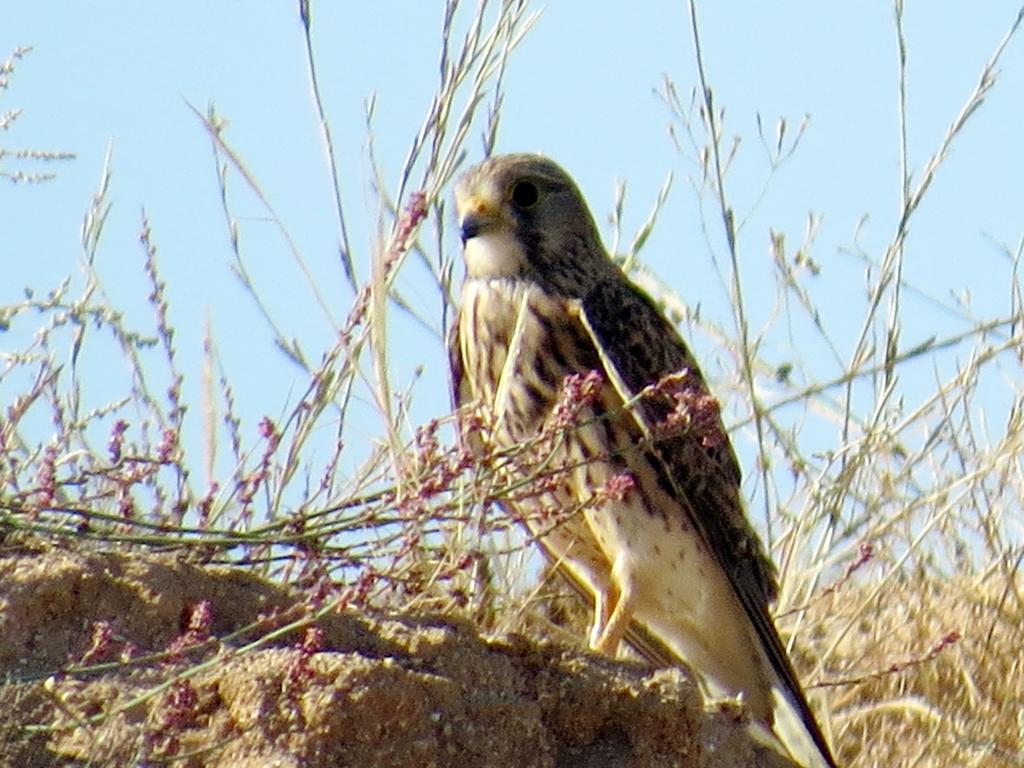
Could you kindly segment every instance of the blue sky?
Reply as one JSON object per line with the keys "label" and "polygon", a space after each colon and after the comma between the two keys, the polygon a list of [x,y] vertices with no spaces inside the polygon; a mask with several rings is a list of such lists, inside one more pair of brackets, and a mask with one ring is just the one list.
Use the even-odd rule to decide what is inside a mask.
{"label": "blue sky", "polygon": [[[339,271],[329,178],[308,87],[300,26],[295,3],[58,3],[7,3],[0,13],[0,58],[19,45],[34,46],[0,96],[0,110],[22,109],[0,147],[72,151],[78,158],[56,166],[58,179],[41,185],[0,185],[0,305],[17,301],[26,285],[45,291],[78,270],[79,228],[111,148],[113,205],[97,264],[112,301],[140,326],[151,328],[137,236],[142,208],[150,219],[171,306],[188,398],[198,403],[203,325],[209,316],[251,434],[263,413],[275,416],[302,391],[304,377],[275,351],[229,268],[230,251],[218,196],[210,139],[187,103],[203,111],[212,102],[228,124],[226,136],[260,182],[341,318],[352,299]],[[823,217],[811,254],[823,271],[812,287],[845,354],[863,315],[864,262],[848,254],[861,221],[858,246],[877,260],[894,232],[899,200],[896,42],[890,3],[747,3],[719,0],[699,6],[709,80],[726,115],[725,132],[743,139],[726,185],[744,225],[739,244],[755,328],[771,320],[774,288],[757,275],[768,274],[770,229],[784,233],[791,250],[801,244],[810,212]],[[544,151],[575,175],[607,236],[616,180],[628,181],[625,229],[629,234],[643,221],[670,171],[675,186],[643,260],[690,304],[727,324],[729,311],[707,254],[725,254],[711,208],[704,237],[694,159],[677,152],[666,134],[673,117],[655,93],[667,75],[685,98],[698,82],[686,5],[680,2],[598,5],[581,0],[549,3],[510,63],[498,151]],[[314,41],[328,117],[334,130],[356,267],[365,277],[378,217],[367,157],[366,102],[375,96],[374,147],[386,180],[393,182],[436,85],[441,3],[422,0],[332,3],[314,1]],[[1016,39],[1002,60],[998,85],[955,145],[911,228],[905,277],[936,298],[968,291],[980,317],[1008,312],[1010,268],[998,244],[1015,247],[1024,232],[1024,49]],[[975,85],[984,64],[1020,9],[1015,2],[908,4],[905,23],[909,50],[909,156],[917,176]],[[331,335],[304,287],[276,230],[236,178],[233,204],[256,280],[315,359]],[[415,418],[424,420],[447,409],[445,362],[438,339],[415,327],[399,326],[394,360],[399,387],[424,365]],[[793,127],[810,117],[801,146],[764,189],[769,167],[757,138],[756,115],[770,127],[782,116]],[[904,308],[906,344],[967,325],[909,297]],[[775,359],[823,354],[813,341],[772,336]],[[427,314],[437,310],[433,287],[412,273],[401,286]],[[729,375],[709,340],[695,340],[713,378]],[[0,339],[0,351],[20,345],[34,330],[24,320]],[[470,161],[480,158],[479,141],[469,143]],[[101,382],[120,376],[97,365]],[[6,170],[39,167],[5,161]]]}

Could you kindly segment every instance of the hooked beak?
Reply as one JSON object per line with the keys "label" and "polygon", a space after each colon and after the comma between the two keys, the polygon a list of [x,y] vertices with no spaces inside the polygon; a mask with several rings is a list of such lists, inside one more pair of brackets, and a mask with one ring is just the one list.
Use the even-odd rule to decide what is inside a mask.
{"label": "hooked beak", "polygon": [[469,214],[462,219],[460,229],[460,233],[462,244],[465,245],[467,241],[477,237],[485,229],[485,220],[475,214]]}
{"label": "hooked beak", "polygon": [[498,208],[489,200],[479,195],[472,195],[463,200],[457,201],[457,206],[460,217],[460,236],[464,246],[470,240],[495,229],[499,226],[500,218]]}

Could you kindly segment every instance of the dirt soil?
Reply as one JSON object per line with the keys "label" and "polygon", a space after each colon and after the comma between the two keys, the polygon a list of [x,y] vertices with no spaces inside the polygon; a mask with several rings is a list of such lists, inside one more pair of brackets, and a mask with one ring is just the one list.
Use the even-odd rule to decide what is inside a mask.
{"label": "dirt soil", "polygon": [[[785,766],[790,764],[750,740],[739,707],[723,704],[706,706],[693,682],[680,670],[651,671],[643,665],[600,658],[577,649],[516,636],[482,637],[470,625],[446,618],[405,615],[369,616],[352,610],[319,619],[320,641],[301,651],[302,633],[284,634],[252,650],[243,647],[267,632],[229,636],[265,615],[294,615],[303,600],[284,589],[237,569],[196,566],[170,556],[130,555],[22,548],[0,555],[0,671],[7,681],[0,687],[0,763],[4,766],[216,766],[221,767],[412,766],[578,768],[694,766]],[[189,627],[201,602],[208,601],[208,643],[201,648],[130,665],[121,661],[188,645]],[[110,662],[109,667],[84,675],[67,671],[84,660],[92,664]]]}

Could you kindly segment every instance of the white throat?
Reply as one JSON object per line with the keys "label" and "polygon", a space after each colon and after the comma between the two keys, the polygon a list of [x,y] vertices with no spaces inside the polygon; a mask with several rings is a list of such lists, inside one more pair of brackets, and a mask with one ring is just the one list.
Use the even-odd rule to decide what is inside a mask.
{"label": "white throat", "polygon": [[520,243],[508,232],[499,231],[495,232],[486,232],[470,239],[465,243],[464,256],[469,277],[476,278],[492,278],[513,277],[523,273],[526,261],[526,255]]}

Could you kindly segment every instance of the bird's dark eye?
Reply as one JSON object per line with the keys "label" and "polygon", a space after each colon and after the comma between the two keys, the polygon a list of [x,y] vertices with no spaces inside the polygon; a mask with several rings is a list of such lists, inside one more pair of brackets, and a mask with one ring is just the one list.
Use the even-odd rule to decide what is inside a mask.
{"label": "bird's dark eye", "polygon": [[537,187],[534,183],[527,181],[522,181],[515,184],[512,190],[512,201],[516,207],[522,210],[526,210],[533,207],[539,201],[539,191]]}

